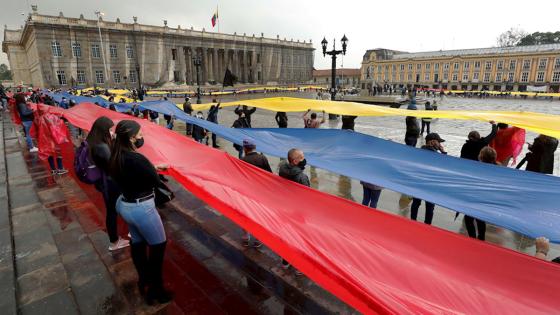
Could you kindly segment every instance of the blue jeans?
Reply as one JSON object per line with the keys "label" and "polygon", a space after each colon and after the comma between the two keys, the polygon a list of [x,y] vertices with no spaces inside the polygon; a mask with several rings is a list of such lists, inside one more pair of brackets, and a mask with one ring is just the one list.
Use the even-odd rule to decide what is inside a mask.
{"label": "blue jeans", "polygon": [[364,186],[363,187],[363,198],[362,205],[368,206],[372,208],[377,208],[378,201],[380,197],[381,191],[382,190],[373,190]]}
{"label": "blue jeans", "polygon": [[166,241],[166,237],[163,225],[153,198],[142,202],[129,203],[122,200],[122,194],[117,200],[116,209],[123,219],[127,222],[131,236],[131,241],[133,244],[142,242],[146,242],[149,245],[155,245],[160,244]]}
{"label": "blue jeans", "polygon": [[34,147],[32,139],[30,134],[30,130],[33,124],[33,121],[22,121],[22,126],[23,124],[26,140],[26,142],[29,149],[33,148]]}

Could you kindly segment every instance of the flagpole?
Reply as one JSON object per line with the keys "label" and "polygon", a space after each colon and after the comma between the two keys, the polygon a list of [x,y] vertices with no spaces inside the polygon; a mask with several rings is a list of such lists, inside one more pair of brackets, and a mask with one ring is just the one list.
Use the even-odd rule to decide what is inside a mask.
{"label": "flagpole", "polygon": [[218,8],[219,10],[218,3],[217,6],[216,10],[217,18],[218,22],[217,20],[218,28],[218,33],[220,33],[220,21],[219,12]]}

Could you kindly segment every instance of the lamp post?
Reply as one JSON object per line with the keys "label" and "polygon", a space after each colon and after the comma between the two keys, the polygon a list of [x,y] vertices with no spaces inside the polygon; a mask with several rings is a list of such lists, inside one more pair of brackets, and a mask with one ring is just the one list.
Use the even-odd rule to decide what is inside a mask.
{"label": "lamp post", "polygon": [[[336,97],[336,59],[339,54],[345,55],[346,53],[347,44],[348,40],[345,34],[341,40],[342,44],[342,50],[336,50],[335,44],[335,40],[333,40],[333,48],[331,51],[327,51],[327,45],[328,43],[325,37],[321,42],[323,54],[323,56],[330,55],[332,60],[331,79],[331,100],[334,101]],[[333,114],[329,114],[329,119],[332,120],[337,119],[337,115]]]}
{"label": "lamp post", "polygon": [[100,11],[95,11],[95,13],[97,17],[97,21],[98,31],[100,42],[102,57],[103,62],[104,66],[105,79],[106,83],[104,84],[109,84],[109,77],[107,71],[107,66],[105,58],[105,53],[104,48],[100,26],[101,17],[104,16],[104,13]]}
{"label": "lamp post", "polygon": [[197,91],[197,104],[201,104],[201,99],[200,80],[200,68],[202,64],[202,62],[199,54],[198,53],[192,58],[193,60],[193,62],[196,68]]}

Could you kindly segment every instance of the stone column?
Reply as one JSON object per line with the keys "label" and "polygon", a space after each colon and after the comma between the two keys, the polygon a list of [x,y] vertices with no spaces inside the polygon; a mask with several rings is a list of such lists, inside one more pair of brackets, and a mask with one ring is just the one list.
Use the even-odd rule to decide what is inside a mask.
{"label": "stone column", "polygon": [[211,49],[206,49],[206,57],[208,66],[207,68],[208,72],[207,76],[209,81],[214,81],[214,65],[212,55],[213,57],[213,53]]}
{"label": "stone column", "polygon": [[248,82],[247,77],[248,77],[247,72],[247,52],[248,51],[244,50],[242,52],[242,79],[243,77],[242,81],[245,83],[247,83]]}
{"label": "stone column", "polygon": [[220,75],[218,56],[218,49],[216,48],[214,48],[212,52],[212,60],[214,75],[214,80],[217,82],[221,82],[221,81],[223,78],[224,77],[220,78],[221,74]]}
{"label": "stone column", "polygon": [[202,74],[201,79],[201,84],[206,84],[208,81],[208,61],[206,48],[201,48],[203,47],[199,48],[201,52],[201,57],[202,63],[201,70]]}
{"label": "stone column", "polygon": [[253,82],[256,83],[261,83],[259,82],[258,81],[258,76],[257,71],[258,73],[257,60],[257,52],[253,50],[251,56],[252,60],[251,64],[253,76]]}
{"label": "stone column", "polygon": [[185,55],[185,60],[186,68],[185,72],[186,82],[187,85],[191,85],[192,83],[192,61],[189,47],[184,47]]}

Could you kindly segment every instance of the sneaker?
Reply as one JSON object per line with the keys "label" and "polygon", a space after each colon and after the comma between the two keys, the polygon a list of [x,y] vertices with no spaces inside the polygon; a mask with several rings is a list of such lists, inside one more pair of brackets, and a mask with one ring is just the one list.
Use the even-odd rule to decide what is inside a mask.
{"label": "sneaker", "polygon": [[51,175],[53,176],[58,174],[58,171],[56,170],[51,170]]}
{"label": "sneaker", "polygon": [[58,175],[62,175],[67,173],[70,172],[66,169],[60,169],[57,171]]}
{"label": "sneaker", "polygon": [[255,240],[252,245],[253,248],[258,248],[262,247],[262,242],[261,242],[257,240]]}
{"label": "sneaker", "polygon": [[32,147],[34,148],[28,149],[30,150],[28,151],[34,153],[32,152],[37,152],[40,150],[36,147]]}
{"label": "sneaker", "polygon": [[114,243],[110,243],[109,250],[112,251],[113,251],[127,247],[130,245],[130,242],[127,240],[120,238]]}
{"label": "sneaker", "polygon": [[285,270],[289,269],[291,265],[290,264],[290,263],[284,260],[282,260],[282,268]]}

